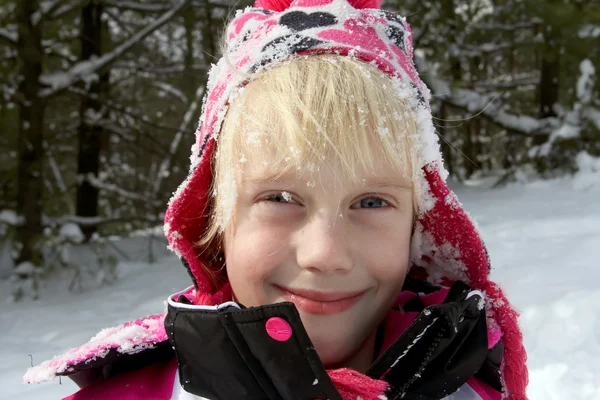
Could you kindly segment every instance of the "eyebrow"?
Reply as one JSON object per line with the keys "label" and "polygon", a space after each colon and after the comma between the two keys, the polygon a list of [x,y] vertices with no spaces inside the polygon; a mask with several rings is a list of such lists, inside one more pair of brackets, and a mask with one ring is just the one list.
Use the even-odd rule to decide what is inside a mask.
{"label": "eyebrow", "polygon": [[[358,181],[356,182],[363,187],[378,189],[383,188],[390,188],[400,190],[413,190],[413,185],[410,179],[403,177],[394,178],[386,177],[373,177],[369,178],[365,178],[362,182]],[[241,180],[245,183],[253,185],[258,185],[272,183],[291,184],[295,179],[294,173],[277,173],[271,172],[259,177],[250,177],[246,176]]]}
{"label": "eyebrow", "polygon": [[281,173],[274,171],[266,171],[259,176],[252,176],[242,175],[242,183],[254,184],[277,183],[284,183],[292,181],[294,177],[292,173],[288,172]]}
{"label": "eyebrow", "polygon": [[363,186],[367,187],[380,188],[390,188],[404,190],[412,190],[413,186],[412,181],[408,179],[403,177],[399,177],[398,179],[392,179],[385,177],[384,178],[378,177],[374,177],[376,178],[366,179]]}

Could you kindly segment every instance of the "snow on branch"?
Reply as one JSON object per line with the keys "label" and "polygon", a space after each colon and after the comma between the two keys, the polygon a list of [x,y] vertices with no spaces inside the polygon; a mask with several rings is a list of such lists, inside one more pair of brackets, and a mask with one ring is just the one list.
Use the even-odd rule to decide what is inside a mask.
{"label": "snow on branch", "polygon": [[479,30],[498,31],[502,31],[511,32],[516,30],[523,29],[533,28],[537,24],[543,23],[543,20],[539,18],[533,18],[529,21],[524,21],[512,24],[508,24],[490,23],[479,22],[474,24],[468,25],[468,28],[478,29]]}
{"label": "snow on branch", "polygon": [[436,74],[431,72],[423,58],[419,56],[415,56],[415,61],[422,77],[428,86],[432,91],[435,98],[455,107],[461,108],[466,110],[473,114],[480,115],[502,127],[515,133],[527,136],[546,136],[550,135],[561,126],[561,121],[557,118],[551,118],[539,119],[525,115],[518,115],[509,113],[503,110],[503,104],[497,101],[497,94],[488,94],[484,95],[468,89],[452,89],[450,83],[436,77]]}
{"label": "snow on branch", "polygon": [[91,174],[87,174],[85,178],[92,186],[102,191],[115,193],[122,197],[130,200],[134,200],[152,203],[155,206],[162,205],[162,203],[148,199],[147,195],[131,192],[126,190],[116,185],[107,183]]}
{"label": "snow on branch", "polygon": [[53,10],[52,13],[46,18],[52,19],[56,19],[70,12],[78,7],[81,7],[84,3],[78,0],[72,0],[70,4],[65,4]]}
{"label": "snow on branch", "polygon": [[181,101],[185,104],[189,103],[188,102],[188,99],[186,95],[180,90],[175,87],[174,86],[164,82],[157,81],[153,81],[151,84],[155,87],[166,93],[168,93],[172,95]]}
{"label": "snow on branch", "polygon": [[12,210],[1,210],[0,213],[0,224],[3,224],[16,227],[17,226],[23,226],[25,222],[25,218],[22,216],[17,215],[17,213]]}
{"label": "snow on branch", "polygon": [[535,136],[540,135],[545,136],[549,135],[560,126],[560,120],[556,118],[539,119],[525,115],[516,115],[505,112],[502,108],[502,104],[495,101],[497,96],[486,95],[482,95],[474,91],[464,89],[450,90],[450,86],[445,82],[439,81],[432,85],[437,88],[433,90],[441,94],[435,96],[453,106],[467,110],[471,113],[481,115],[493,122],[513,132],[528,136]]}
{"label": "snow on branch", "polygon": [[159,218],[153,219],[136,216],[115,218],[97,217],[86,217],[71,215],[72,216],[54,217],[50,217],[44,216],[43,222],[45,226],[60,226],[68,224],[76,224],[80,226],[96,226],[114,223],[130,222],[137,221],[155,223],[160,223],[163,221]]}
{"label": "snow on branch", "polygon": [[540,78],[538,73],[534,71],[521,74],[501,74],[492,79],[483,81],[479,81],[475,84],[478,88],[489,89],[517,89],[525,86],[538,85]]}
{"label": "snow on branch", "polygon": [[594,125],[597,130],[600,130],[600,109],[595,108],[591,107],[587,107],[584,111],[584,117],[588,120]]}
{"label": "snow on branch", "polygon": [[88,81],[97,79],[97,72],[115,61],[122,56],[133,47],[176,15],[190,0],[180,0],[178,3],[151,24],[141,30],[111,52],[97,58],[90,60],[82,61],[74,65],[68,70],[49,74],[45,74],[41,76],[40,80],[42,84],[50,87],[40,90],[40,97],[49,97],[65,89],[82,80]]}
{"label": "snow on branch", "polygon": [[31,21],[33,25],[37,25],[41,21],[51,14],[55,12],[62,3],[66,0],[50,0],[46,1],[42,1],[38,10],[31,16]]}
{"label": "snow on branch", "polygon": [[583,39],[588,38],[596,38],[600,37],[600,25],[584,24],[579,31],[578,36]]}
{"label": "snow on branch", "polygon": [[105,5],[109,7],[116,8],[122,10],[127,10],[141,12],[163,12],[169,10],[170,6],[164,3],[144,3],[128,1],[105,1]]}
{"label": "snow on branch", "polygon": [[578,100],[574,107],[574,111],[579,111],[582,117],[586,119],[594,125],[600,131],[600,110],[595,107],[595,99],[597,99],[597,95],[594,89],[596,82],[596,69],[590,58],[586,58],[580,62],[580,75],[577,81],[576,88],[576,92]]}
{"label": "snow on branch", "polygon": [[0,39],[2,39],[16,45],[18,42],[18,36],[15,25],[12,24],[4,28],[0,28]]}
{"label": "snow on branch", "polygon": [[48,142],[44,140],[43,143],[43,148],[46,155],[57,185],[61,193],[65,193],[68,189],[66,185],[61,171],[48,144]]}
{"label": "snow on branch", "polygon": [[517,44],[508,42],[496,43],[487,43],[479,45],[464,45],[464,47],[458,49],[463,55],[472,56],[476,56],[484,54],[488,54],[497,52],[509,49],[531,44],[531,42],[522,41]]}

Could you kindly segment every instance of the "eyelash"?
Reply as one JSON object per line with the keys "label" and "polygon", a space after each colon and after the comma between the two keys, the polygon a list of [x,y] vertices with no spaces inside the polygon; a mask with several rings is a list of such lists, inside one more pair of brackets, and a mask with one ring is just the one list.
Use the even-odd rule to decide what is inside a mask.
{"label": "eyelash", "polygon": [[[283,192],[280,194],[271,194],[264,197],[263,200],[270,202],[288,204],[299,204],[289,193],[287,196],[283,194]],[[282,201],[275,201],[274,198],[278,198],[284,200]],[[287,200],[286,197],[290,197]],[[288,200],[293,200],[291,201]]]}
{"label": "eyelash", "polygon": [[351,205],[351,209],[356,209],[358,208],[353,208],[354,204],[360,203],[366,200],[373,199],[378,200],[376,201],[380,201],[385,204],[379,207],[365,207],[365,209],[377,209],[381,208],[392,207],[391,206],[390,202],[380,197],[374,196],[370,196],[361,199]]}
{"label": "eyelash", "polygon": [[[287,196],[283,194],[284,192],[280,194],[271,194],[264,197],[263,200],[269,202],[287,204],[299,204],[290,194],[286,192]],[[375,209],[391,207],[392,206],[390,202],[380,197],[376,196],[368,196],[370,197],[365,197],[357,201],[352,204],[350,209],[359,209],[364,208],[362,207],[354,208],[353,206],[358,203],[360,203],[365,200],[372,199],[379,201],[385,204],[379,207],[364,207],[366,209]],[[273,200],[276,198],[282,200]],[[285,198],[288,197],[288,199]]]}

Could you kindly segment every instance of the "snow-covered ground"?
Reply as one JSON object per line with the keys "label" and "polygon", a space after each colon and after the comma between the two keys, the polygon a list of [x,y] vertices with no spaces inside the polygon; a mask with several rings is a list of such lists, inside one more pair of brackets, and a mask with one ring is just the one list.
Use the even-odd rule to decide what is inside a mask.
{"label": "snow-covered ground", "polygon": [[[600,172],[590,173],[575,178],[513,185],[495,190],[461,186],[454,189],[467,209],[477,218],[492,257],[494,279],[503,285],[509,297],[522,314],[521,320],[528,352],[531,378],[529,393],[531,400],[600,399]],[[0,315],[0,398],[13,400],[58,399],[75,391],[76,387],[67,379],[40,385],[25,386],[21,382],[22,375],[31,362],[29,354],[36,364],[75,345],[86,341],[102,328],[145,315],[162,312],[164,299],[169,294],[188,285],[188,276],[173,256],[152,265],[128,263],[121,265],[121,279],[114,285],[80,294],[67,293],[65,282],[53,282],[43,289],[41,300],[16,303],[2,302]],[[0,297],[5,298],[9,292],[7,282],[0,282]]]}

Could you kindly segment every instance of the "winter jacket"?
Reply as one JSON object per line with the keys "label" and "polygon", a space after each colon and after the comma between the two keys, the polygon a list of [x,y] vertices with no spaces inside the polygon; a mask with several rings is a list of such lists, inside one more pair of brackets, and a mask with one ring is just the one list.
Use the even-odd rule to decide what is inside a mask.
{"label": "winter jacket", "polygon": [[[29,376],[68,375],[83,388],[67,400],[114,399],[176,400],[208,399],[212,400],[235,399],[277,400],[342,399],[339,392],[340,382],[350,384],[347,377],[334,384],[319,359],[304,329],[294,305],[287,303],[248,308],[233,302],[212,306],[198,306],[190,303],[188,290],[169,297],[167,314],[138,321],[107,330],[95,340],[31,371]],[[367,376],[387,382],[389,386],[385,393],[388,399],[452,399],[456,400],[501,399],[500,367],[503,347],[499,331],[487,326],[482,293],[458,281],[449,289],[443,289],[409,277],[397,301],[378,330],[376,359],[367,372]],[[271,318],[282,318],[290,324],[292,331],[291,339],[281,342],[270,337],[265,327]]]}

